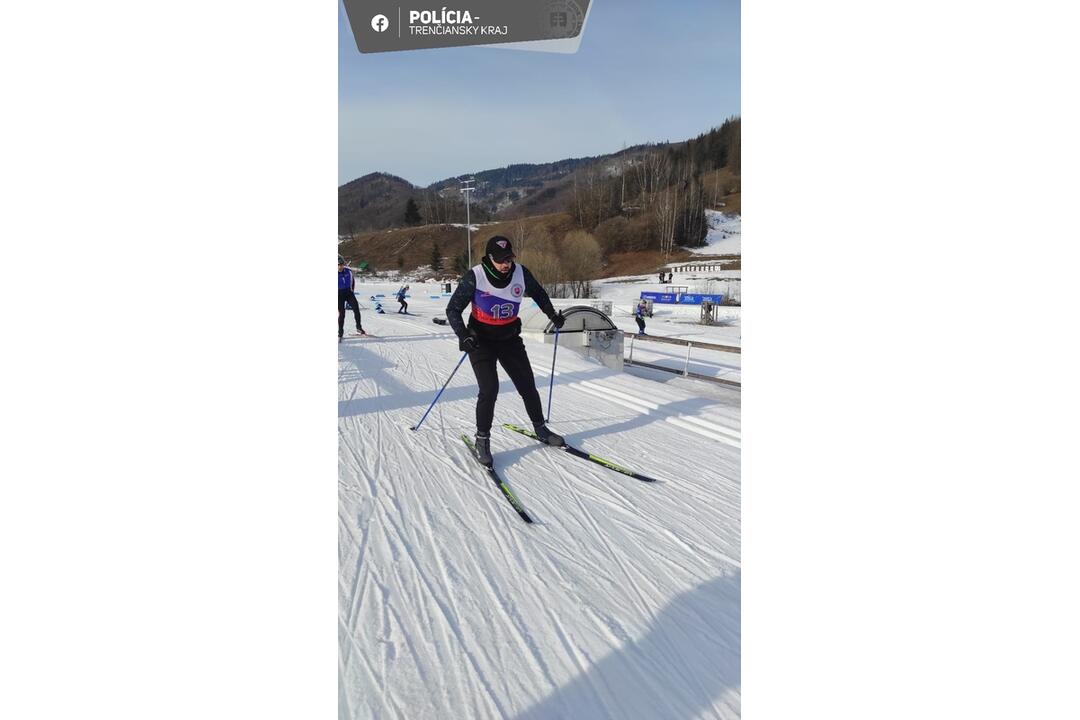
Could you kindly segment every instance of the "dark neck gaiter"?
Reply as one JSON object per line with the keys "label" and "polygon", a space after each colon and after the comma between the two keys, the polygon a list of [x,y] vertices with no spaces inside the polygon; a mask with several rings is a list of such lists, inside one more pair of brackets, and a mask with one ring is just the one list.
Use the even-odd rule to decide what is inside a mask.
{"label": "dark neck gaiter", "polygon": [[494,286],[501,289],[506,287],[509,283],[515,269],[515,264],[511,263],[510,267],[506,273],[499,272],[491,263],[489,256],[485,255],[481,260],[481,264],[488,278]]}

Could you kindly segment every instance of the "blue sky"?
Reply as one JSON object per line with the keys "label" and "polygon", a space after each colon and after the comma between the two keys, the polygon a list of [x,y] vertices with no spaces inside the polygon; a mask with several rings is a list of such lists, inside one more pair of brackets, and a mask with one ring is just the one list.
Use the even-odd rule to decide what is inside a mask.
{"label": "blue sky", "polygon": [[740,113],[740,12],[738,0],[680,0],[669,2],[638,0],[594,0],[579,52],[569,55],[475,47],[364,54],[357,50],[343,6],[339,6],[339,183],[376,171],[392,173],[420,186],[451,176],[519,163],[541,163],[569,157],[606,154],[637,143],[686,140]]}

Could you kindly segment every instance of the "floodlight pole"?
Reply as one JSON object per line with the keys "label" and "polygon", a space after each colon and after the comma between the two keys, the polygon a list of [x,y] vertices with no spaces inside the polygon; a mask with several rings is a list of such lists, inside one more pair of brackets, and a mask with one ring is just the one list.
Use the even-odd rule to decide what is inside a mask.
{"label": "floodlight pole", "polygon": [[467,216],[467,220],[466,224],[467,232],[467,242],[468,266],[472,268],[471,253],[471,225],[470,202],[470,193],[475,189],[469,184],[475,181],[471,180],[463,181],[461,191],[466,196]]}

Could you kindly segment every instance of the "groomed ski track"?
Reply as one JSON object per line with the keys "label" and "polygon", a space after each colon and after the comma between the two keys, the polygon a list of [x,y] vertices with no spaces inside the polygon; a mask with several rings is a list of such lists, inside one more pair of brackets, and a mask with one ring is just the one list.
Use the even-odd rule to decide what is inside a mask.
{"label": "groomed ski track", "polygon": [[[686,719],[740,716],[739,394],[701,397],[668,385],[612,371],[563,347],[559,351],[551,425],[578,447],[660,480],[646,484],[547,447],[500,427],[502,421],[528,425],[520,399],[504,374],[491,438],[496,467],[536,523],[524,524],[469,454],[459,435],[474,432],[475,379],[466,360],[418,432],[411,431],[461,356],[451,331],[432,323],[446,301],[415,300],[422,317],[364,312],[364,328],[377,337],[346,339],[339,347],[339,713],[342,718]],[[545,407],[552,346],[526,341]]]}

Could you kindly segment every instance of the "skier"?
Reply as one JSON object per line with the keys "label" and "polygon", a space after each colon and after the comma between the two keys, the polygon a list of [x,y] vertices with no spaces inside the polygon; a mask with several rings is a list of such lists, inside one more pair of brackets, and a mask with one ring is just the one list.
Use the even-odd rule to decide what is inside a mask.
{"label": "skier", "polygon": [[398,312],[408,314],[407,309],[408,305],[405,299],[406,294],[409,289],[409,285],[405,285],[396,293],[396,298],[401,306]]}
{"label": "skier", "polygon": [[355,285],[355,279],[350,269],[346,267],[344,258],[339,253],[338,274],[338,337],[340,343],[343,337],[346,307],[351,308],[354,314],[357,331],[362,337],[367,334],[362,328],[361,317],[357,300],[354,293]]}
{"label": "skier", "polygon": [[645,300],[641,299],[635,308],[634,316],[639,329],[638,335],[639,337],[645,335],[645,323],[644,318],[647,311],[647,305]]}
{"label": "skier", "polygon": [[[531,365],[521,338],[520,304],[524,296],[530,296],[556,327],[561,329],[565,320],[562,312],[556,313],[545,290],[527,269],[514,263],[515,256],[509,239],[497,235],[489,239],[481,262],[463,275],[446,308],[446,317],[459,340],[459,349],[467,353],[479,386],[476,410],[476,457],[482,464],[491,465],[490,433],[499,386],[496,362],[501,365],[521,397],[539,440],[555,446],[564,445],[563,437],[547,429]],[[462,318],[462,313],[471,302],[472,308],[467,327]]]}

